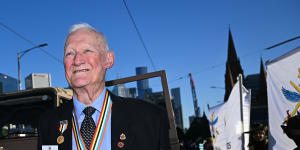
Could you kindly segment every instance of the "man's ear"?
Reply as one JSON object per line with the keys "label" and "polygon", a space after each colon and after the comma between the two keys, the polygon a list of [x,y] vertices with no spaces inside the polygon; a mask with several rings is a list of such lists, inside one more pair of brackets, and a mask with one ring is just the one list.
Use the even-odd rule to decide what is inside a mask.
{"label": "man's ear", "polygon": [[106,60],[104,66],[104,68],[108,69],[112,67],[114,63],[115,59],[114,56],[114,52],[112,51],[107,51],[106,54]]}

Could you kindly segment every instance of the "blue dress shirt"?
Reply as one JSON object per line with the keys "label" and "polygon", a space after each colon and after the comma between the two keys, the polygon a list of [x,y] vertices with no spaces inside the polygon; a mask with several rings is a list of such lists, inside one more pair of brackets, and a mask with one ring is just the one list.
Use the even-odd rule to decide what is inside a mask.
{"label": "blue dress shirt", "polygon": [[[91,106],[95,108],[96,110],[92,117],[95,122],[96,125],[96,127],[99,120],[99,117],[101,112],[102,106],[105,96],[106,90],[108,89],[104,88],[102,92],[98,98],[94,102]],[[101,146],[99,150],[111,150],[111,115],[110,115],[106,129],[103,141]],[[77,118],[78,120],[79,130],[84,119],[85,115],[83,112],[83,111],[87,106],[84,104],[80,102],[74,97],[73,96],[73,101],[76,112]],[[72,150],[77,150],[73,130],[72,132]]]}

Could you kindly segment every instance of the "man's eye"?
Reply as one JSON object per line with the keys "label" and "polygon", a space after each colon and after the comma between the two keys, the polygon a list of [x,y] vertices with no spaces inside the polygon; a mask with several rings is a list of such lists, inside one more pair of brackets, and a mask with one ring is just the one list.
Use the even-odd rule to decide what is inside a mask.
{"label": "man's eye", "polygon": [[84,51],[85,53],[90,52],[94,52],[91,50],[87,49]]}
{"label": "man's eye", "polygon": [[69,52],[65,54],[65,56],[69,56],[73,55],[73,52]]}

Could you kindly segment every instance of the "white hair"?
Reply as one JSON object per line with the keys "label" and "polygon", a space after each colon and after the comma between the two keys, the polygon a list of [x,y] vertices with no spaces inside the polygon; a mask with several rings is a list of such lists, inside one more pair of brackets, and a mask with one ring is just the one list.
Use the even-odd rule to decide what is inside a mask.
{"label": "white hair", "polygon": [[94,28],[88,24],[86,23],[82,23],[78,24],[75,24],[70,27],[68,35],[69,36],[73,33],[81,29],[87,29],[92,31],[95,32],[97,37],[99,37],[99,38],[102,42],[104,50],[107,51],[108,49],[108,45],[105,35],[101,32],[98,31]]}

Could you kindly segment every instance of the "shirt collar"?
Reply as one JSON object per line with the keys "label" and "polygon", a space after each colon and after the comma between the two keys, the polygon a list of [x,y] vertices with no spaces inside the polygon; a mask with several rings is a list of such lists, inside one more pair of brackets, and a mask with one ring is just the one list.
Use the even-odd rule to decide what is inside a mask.
{"label": "shirt collar", "polygon": [[[91,106],[95,108],[97,111],[101,112],[102,106],[103,101],[104,101],[106,90],[105,86],[102,92],[92,104]],[[73,96],[73,100],[75,111],[76,109],[76,114],[81,115],[83,114],[83,111],[87,106],[81,102]]]}

